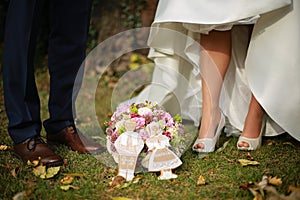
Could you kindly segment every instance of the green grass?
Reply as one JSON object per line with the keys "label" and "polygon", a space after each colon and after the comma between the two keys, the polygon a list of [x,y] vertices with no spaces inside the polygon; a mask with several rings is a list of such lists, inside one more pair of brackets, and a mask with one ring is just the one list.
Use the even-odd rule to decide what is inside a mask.
{"label": "green grass", "polygon": [[[114,197],[125,197],[135,199],[253,199],[252,194],[248,191],[240,189],[240,185],[260,181],[264,174],[281,178],[283,182],[282,186],[277,186],[276,189],[283,194],[289,194],[288,188],[290,185],[300,187],[300,144],[285,134],[278,137],[264,138],[262,147],[255,152],[251,152],[251,156],[261,164],[257,166],[249,166],[243,167],[236,161],[241,158],[247,159],[247,152],[237,151],[236,146],[237,138],[228,138],[222,134],[220,145],[229,140],[228,145],[222,151],[209,154],[205,158],[201,158],[189,148],[181,158],[183,162],[182,166],[173,171],[180,176],[176,179],[164,181],[158,181],[158,173],[140,173],[136,176],[140,178],[138,183],[132,183],[128,186],[123,188],[112,188],[110,185],[111,180],[117,173],[116,169],[108,167],[98,160],[93,156],[76,153],[63,146],[50,146],[65,159],[65,164],[61,169],[60,173],[54,178],[47,180],[40,179],[33,174],[32,167],[26,165],[14,157],[11,150],[0,151],[0,199],[11,199],[16,194],[20,192],[25,192],[25,199],[111,199]],[[43,119],[48,117],[47,111],[48,85],[48,78],[47,71],[42,68],[37,73],[37,81],[42,103],[42,110],[41,115]],[[3,90],[1,84],[0,97],[0,144],[12,146],[12,142],[6,130],[7,122],[3,100]],[[64,191],[60,189],[61,184],[60,181],[66,174],[74,173],[85,174],[84,177],[76,178],[72,185],[78,187],[78,190],[74,190]],[[108,101],[102,100],[103,104],[97,105],[97,113],[102,121],[108,120],[108,114],[112,112],[110,109]],[[96,99],[106,98],[110,97],[112,89],[108,88],[106,84],[99,84],[99,90]],[[197,185],[197,180],[200,175],[204,176],[207,183],[201,186]],[[15,169],[19,169],[15,178],[10,171]],[[88,119],[85,123],[87,124],[86,128],[92,131],[92,127],[88,127]],[[46,135],[43,129],[42,135]]]}

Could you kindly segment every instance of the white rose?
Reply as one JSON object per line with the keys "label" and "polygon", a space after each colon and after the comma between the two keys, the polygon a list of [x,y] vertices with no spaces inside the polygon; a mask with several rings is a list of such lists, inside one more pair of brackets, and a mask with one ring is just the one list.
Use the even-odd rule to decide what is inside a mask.
{"label": "white rose", "polygon": [[120,128],[124,127],[124,122],[126,121],[122,120],[117,122],[116,122],[115,126],[117,130],[120,130]]}
{"label": "white rose", "polygon": [[161,129],[165,129],[166,125],[166,122],[162,120],[159,120],[159,125]]}
{"label": "white rose", "polygon": [[152,110],[151,109],[146,107],[143,107],[138,109],[138,113],[140,116],[144,116],[150,113],[151,114],[152,114]]}

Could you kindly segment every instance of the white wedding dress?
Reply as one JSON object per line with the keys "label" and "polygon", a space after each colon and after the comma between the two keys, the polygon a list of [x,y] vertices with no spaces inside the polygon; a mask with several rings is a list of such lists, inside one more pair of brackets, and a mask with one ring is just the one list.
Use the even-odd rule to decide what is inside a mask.
{"label": "white wedding dress", "polygon": [[[231,63],[226,74],[220,100],[220,106],[227,119],[226,129],[228,133],[242,130],[252,92],[267,113],[268,117],[266,124],[265,136],[277,135],[283,132],[287,132],[296,139],[300,141],[300,63],[299,55],[300,39],[300,1],[296,0],[292,3],[288,0],[212,0],[161,0],[158,5],[156,14],[149,37],[148,43],[151,48],[149,56],[155,63],[152,84],[147,87],[136,97],[134,101],[142,101],[147,100],[156,101],[164,105],[168,111],[175,114],[179,112],[185,119],[192,120],[198,127],[201,115],[201,102],[200,59],[199,32],[206,33],[213,29],[220,30],[227,30],[232,28],[232,39],[233,43]],[[253,23],[254,27],[249,44],[248,38],[250,31],[245,27],[237,24],[249,24]]]}

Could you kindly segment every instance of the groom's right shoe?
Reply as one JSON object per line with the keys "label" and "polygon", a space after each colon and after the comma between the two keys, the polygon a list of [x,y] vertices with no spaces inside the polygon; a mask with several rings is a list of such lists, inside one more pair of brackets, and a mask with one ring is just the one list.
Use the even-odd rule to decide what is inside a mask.
{"label": "groom's right shoe", "polygon": [[77,130],[75,126],[69,126],[56,133],[52,134],[48,134],[46,135],[48,144],[49,143],[54,143],[63,144],[71,148],[73,151],[77,151],[79,153],[97,154],[105,151],[105,148],[98,143],[92,141],[85,137],[83,133]]}
{"label": "groom's right shoe", "polygon": [[28,139],[21,143],[15,144],[14,147],[14,154],[24,162],[26,163],[29,161],[31,162],[35,160],[39,160],[40,159],[43,164],[44,165],[48,167],[58,166],[63,165],[63,159],[58,155],[53,152],[48,146],[40,137],[41,136],[35,136],[33,137]]}

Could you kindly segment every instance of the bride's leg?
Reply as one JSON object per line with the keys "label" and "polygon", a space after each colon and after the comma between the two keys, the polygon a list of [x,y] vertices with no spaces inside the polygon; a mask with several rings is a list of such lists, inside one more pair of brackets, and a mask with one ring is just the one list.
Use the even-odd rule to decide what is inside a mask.
{"label": "bride's leg", "polygon": [[[264,114],[264,110],[254,96],[252,95],[248,110],[248,112],[245,121],[242,136],[248,138],[258,138],[260,134],[262,125],[262,119]],[[242,142],[238,142],[238,146],[241,147],[249,147],[249,145],[247,142],[241,141]]]}
{"label": "bride's leg", "polygon": [[[214,136],[216,127],[217,127],[221,117],[219,107],[219,103],[220,91],[222,86],[223,80],[227,70],[231,57],[231,31],[212,31],[207,35],[201,35],[200,45],[203,49],[200,54],[202,82],[202,116],[200,129],[198,138],[211,138]],[[203,143],[199,143],[194,145],[194,149],[204,148]]]}

